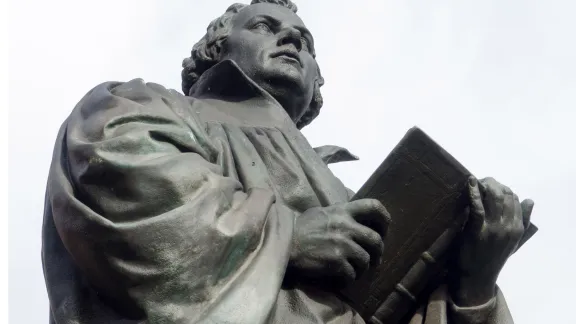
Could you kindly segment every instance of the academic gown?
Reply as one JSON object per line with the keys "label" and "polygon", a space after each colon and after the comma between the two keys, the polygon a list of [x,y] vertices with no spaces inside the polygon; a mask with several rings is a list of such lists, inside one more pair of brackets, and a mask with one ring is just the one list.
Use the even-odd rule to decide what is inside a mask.
{"label": "academic gown", "polygon": [[[62,126],[57,138],[47,186],[43,231],[42,261],[50,303],[50,323],[231,323],[360,324],[364,322],[354,310],[332,294],[310,286],[283,287],[283,281],[289,257],[295,217],[307,209],[350,201],[350,192],[331,172],[326,162],[351,159],[347,150],[327,146],[317,150],[313,149],[277,101],[246,76],[233,61],[223,61],[205,72],[187,96],[161,86],[138,79],[127,82],[107,82],[92,89],[77,105]],[[457,308],[440,290],[410,323],[438,324],[445,323],[512,323],[501,293],[486,305],[470,308]]]}

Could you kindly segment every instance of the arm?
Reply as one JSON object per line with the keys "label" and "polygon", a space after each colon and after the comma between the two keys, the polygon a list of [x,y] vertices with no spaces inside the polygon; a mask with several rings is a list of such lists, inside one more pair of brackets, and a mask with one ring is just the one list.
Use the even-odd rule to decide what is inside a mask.
{"label": "arm", "polygon": [[126,83],[109,83],[96,87],[80,102],[71,115],[57,145],[49,180],[49,198],[53,207],[54,221],[60,237],[76,264],[98,292],[123,309],[153,322],[192,323],[201,321],[263,323],[274,304],[287,265],[292,235],[293,215],[286,207],[275,204],[273,193],[262,189],[245,192],[238,181],[224,176],[208,140],[202,133],[201,125],[185,122],[174,113],[174,109],[189,109],[182,98],[160,87],[137,80]]}

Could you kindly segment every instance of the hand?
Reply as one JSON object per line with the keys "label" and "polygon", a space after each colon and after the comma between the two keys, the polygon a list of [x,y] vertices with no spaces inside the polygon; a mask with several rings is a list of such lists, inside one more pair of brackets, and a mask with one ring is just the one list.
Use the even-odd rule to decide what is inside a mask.
{"label": "hand", "polygon": [[384,245],[383,241],[390,219],[389,214],[379,201],[371,199],[361,199],[352,202],[325,207],[311,208],[296,218],[291,255],[287,271],[288,275],[324,282],[338,287],[354,281],[358,277],[371,265],[379,264],[383,251]]}
{"label": "hand", "polygon": [[530,200],[525,200],[520,204],[518,197],[507,187],[490,178],[478,181],[471,176],[468,187],[470,199],[470,212],[468,222],[464,231],[463,241],[460,247],[458,262],[458,277],[455,282],[455,302],[461,306],[470,306],[481,305],[489,301],[495,294],[496,280],[507,259],[516,249],[526,229],[530,223],[530,218],[534,203]]}

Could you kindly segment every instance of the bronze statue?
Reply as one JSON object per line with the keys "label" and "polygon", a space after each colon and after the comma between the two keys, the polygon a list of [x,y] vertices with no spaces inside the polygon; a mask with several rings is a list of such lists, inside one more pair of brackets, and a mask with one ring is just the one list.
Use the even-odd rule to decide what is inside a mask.
{"label": "bronze statue", "polygon": [[[346,149],[330,146],[313,149],[299,131],[317,116],[322,106],[320,88],[324,82],[315,59],[314,39],[296,13],[297,7],[289,0],[255,0],[249,5],[235,4],[209,25],[206,35],[194,46],[190,57],[183,61],[182,93],[138,79],[127,82],[109,82],[96,86],[79,102],[59,132],[49,175],[43,231],[42,259],[51,308],[50,323],[365,323],[358,313],[338,297],[333,288],[353,283],[366,269],[380,261],[386,228],[371,226],[367,218],[394,219],[378,201],[370,199],[350,200],[352,193],[332,173],[326,164],[355,159]],[[482,180],[469,179],[470,217],[452,270],[459,275],[446,287],[442,286],[411,317],[408,323],[495,324],[513,323],[503,297],[496,285],[498,274],[515,249],[529,221],[533,204],[529,199],[521,203],[511,190],[490,178]]]}

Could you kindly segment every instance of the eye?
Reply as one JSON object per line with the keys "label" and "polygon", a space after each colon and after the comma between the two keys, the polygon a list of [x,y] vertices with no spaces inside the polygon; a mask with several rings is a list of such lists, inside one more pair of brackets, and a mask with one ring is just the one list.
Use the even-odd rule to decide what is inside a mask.
{"label": "eye", "polygon": [[270,27],[267,23],[263,22],[260,22],[256,24],[251,28],[254,30],[256,30],[265,33],[272,33],[272,31]]}
{"label": "eye", "polygon": [[310,51],[310,47],[309,42],[305,37],[301,37],[300,39],[301,41],[303,51],[304,50],[308,52]]}

